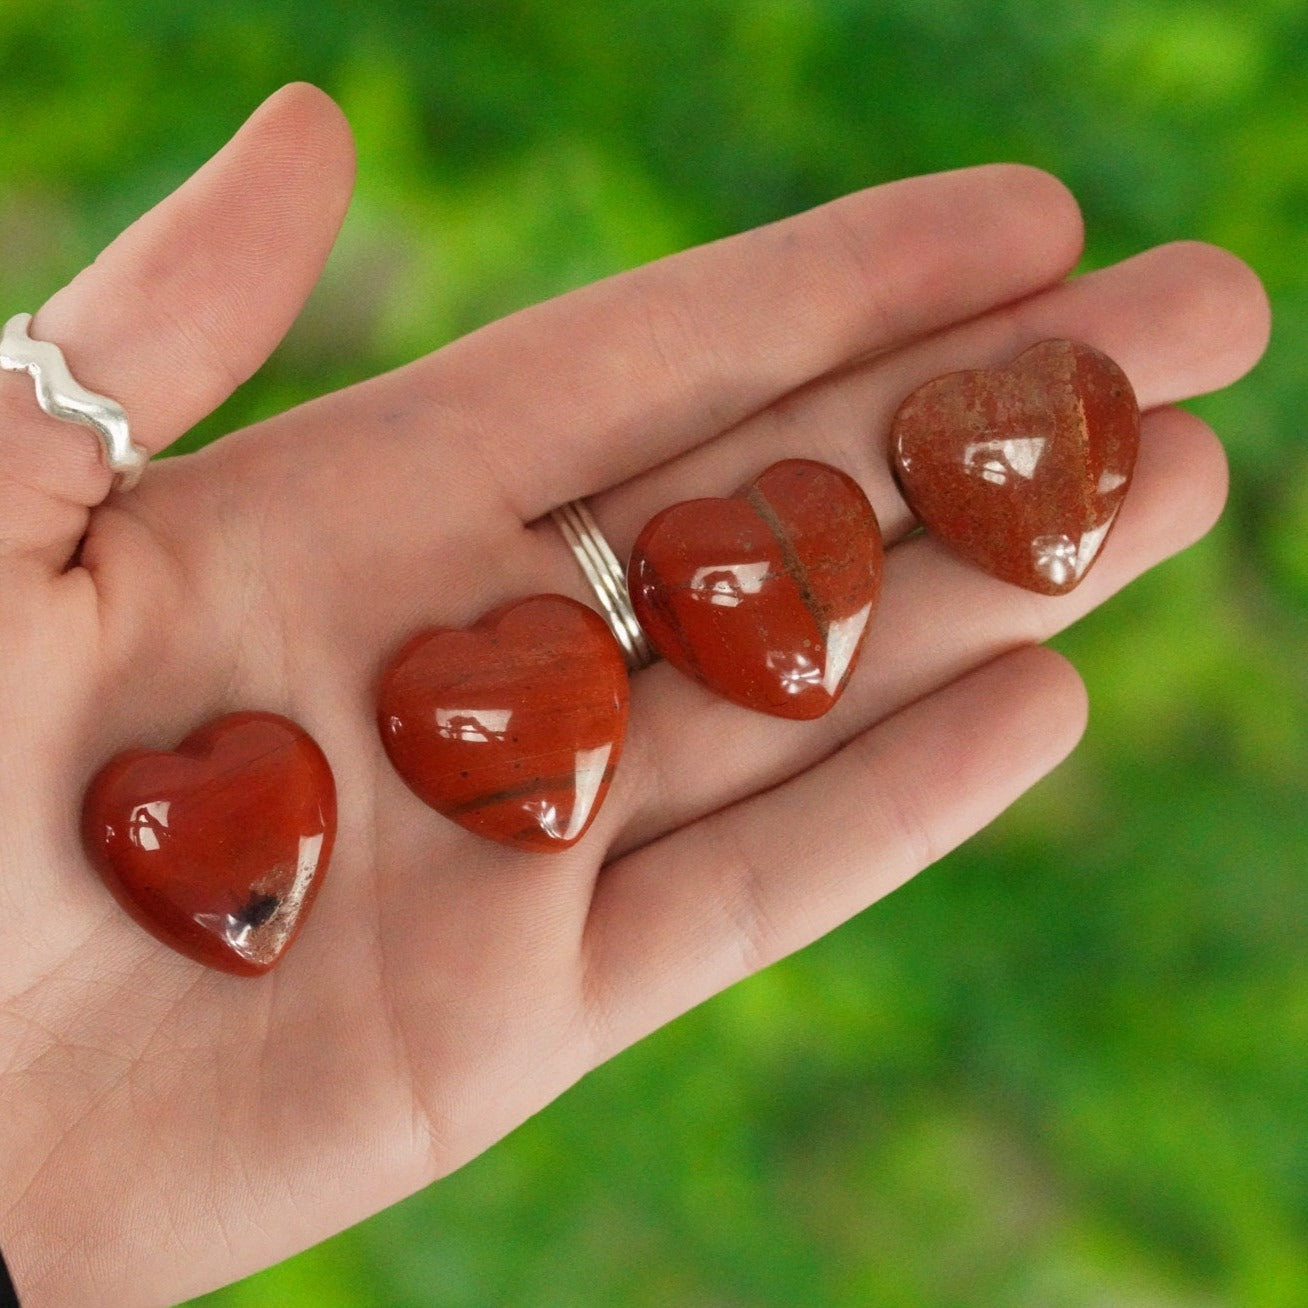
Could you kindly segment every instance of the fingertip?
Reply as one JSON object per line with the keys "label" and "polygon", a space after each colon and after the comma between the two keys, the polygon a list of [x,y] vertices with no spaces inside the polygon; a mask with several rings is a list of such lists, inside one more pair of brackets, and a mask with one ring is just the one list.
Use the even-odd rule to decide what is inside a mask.
{"label": "fingertip", "polygon": [[[915,238],[923,247],[913,251],[916,290],[951,306],[955,323],[1001,305],[1014,303],[1062,282],[1081,259],[1085,227],[1078,203],[1063,182],[1045,171],[1023,164],[993,163],[912,179],[900,184],[916,203],[912,208],[913,238],[901,238],[909,251]],[[952,251],[952,257],[942,260],[933,251]],[[876,191],[867,193],[869,206],[875,199]],[[914,284],[906,279],[900,294]]]}
{"label": "fingertip", "polygon": [[312,83],[298,81],[284,85],[265,99],[249,118],[243,128],[272,132],[298,145],[302,153],[316,157],[320,164],[327,161],[346,166],[352,177],[356,164],[353,131],[343,110],[330,95]]}
{"label": "fingertip", "polygon": [[[280,198],[295,204],[306,193],[312,193],[316,205],[330,214],[334,227],[341,220],[353,189],[356,169],[354,134],[342,109],[328,94],[307,81],[284,85],[260,104],[208,167],[220,166],[228,156],[259,160],[269,172],[275,173],[276,185],[267,185],[268,199],[275,204]],[[249,166],[246,162],[238,172],[244,173]]]}
{"label": "fingertip", "polygon": [[1193,319],[1203,323],[1221,322],[1223,330],[1213,342],[1222,348],[1213,358],[1213,372],[1207,379],[1206,392],[1220,389],[1240,379],[1260,360],[1269,342],[1272,322],[1270,301],[1260,276],[1249,264],[1231,251],[1205,241],[1181,240],[1159,248],[1176,256],[1187,270],[1188,279],[1207,303],[1200,302]]}
{"label": "fingertip", "polygon": [[1171,407],[1150,412],[1143,421],[1140,457],[1132,487],[1123,507],[1123,517],[1130,513],[1133,521],[1139,523],[1138,513],[1151,501],[1149,520],[1159,560],[1195,543],[1212,529],[1224,509],[1229,487],[1229,469],[1224,447],[1210,426],[1188,411]]}
{"label": "fingertip", "polygon": [[1196,512],[1192,520],[1194,529],[1190,544],[1200,539],[1215,526],[1225,509],[1230,487],[1229,463],[1223,443],[1208,424],[1188,412],[1175,410],[1178,425],[1184,428],[1192,465],[1203,486],[1203,492],[1196,497]]}
{"label": "fingertip", "polygon": [[1011,657],[1019,660],[1019,676],[1034,689],[1042,690],[1045,700],[1057,703],[1059,711],[1053,720],[1056,729],[1050,735],[1051,754],[1055,763],[1071,753],[1084,734],[1088,723],[1089,703],[1087,688],[1078,670],[1063,654],[1045,646],[1031,646],[1015,652]]}
{"label": "fingertip", "polygon": [[1071,272],[1084,252],[1085,224],[1080,205],[1072,191],[1060,178],[1038,167],[1021,163],[1004,162],[982,166],[1009,197],[1019,218],[1022,235],[1038,244],[1060,276]]}
{"label": "fingertip", "polygon": [[[214,354],[227,361],[233,381],[244,381],[263,361],[295,317],[325,264],[345,217],[353,191],[356,162],[353,135],[343,112],[331,97],[310,83],[296,82],[278,89],[256,109],[233,137],[168,203],[174,228],[186,228],[201,253],[178,265],[172,298],[187,305]],[[151,232],[151,279],[156,286],[168,284],[157,264],[176,255]]]}
{"label": "fingertip", "polygon": [[1203,241],[1184,240],[1150,248],[1115,266],[1079,278],[1068,287],[1069,295],[1080,300],[1091,287],[1096,296],[1095,326],[1083,336],[1116,359],[1129,374],[1144,409],[1218,390],[1240,379],[1259,361],[1268,343],[1271,326],[1270,304],[1260,278],[1248,264],[1227,250]]}
{"label": "fingertip", "polygon": [[968,682],[975,677],[986,683],[988,695],[1010,707],[1015,722],[1019,727],[1029,716],[1037,720],[1043,731],[1051,705],[1056,706],[1069,723],[1070,744],[1074,744],[1084,729],[1087,711],[1085,687],[1075,667],[1059,652],[1041,644],[1022,644],[1010,648],[990,661],[963,675],[960,682]]}

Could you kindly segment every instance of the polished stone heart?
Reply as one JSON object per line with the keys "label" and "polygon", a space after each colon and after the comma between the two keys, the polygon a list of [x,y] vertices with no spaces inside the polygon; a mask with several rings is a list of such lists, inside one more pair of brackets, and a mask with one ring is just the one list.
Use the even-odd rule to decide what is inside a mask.
{"label": "polished stone heart", "polygon": [[827,712],[839,698],[855,664],[880,593],[884,552],[876,517],[862,489],[842,471],[807,459],[778,462],[730,498],[690,500],[661,511],[644,527],[633,549],[627,576],[633,607],[651,643],[667,661],[724,697],[750,708],[785,718],[813,719]]}
{"label": "polished stone heart", "polygon": [[1044,594],[1065,594],[1081,581],[1100,552],[1131,482],[1138,448],[1139,411],[1130,383],[1116,363],[1090,346],[1067,340],[1048,340],[1026,350],[1007,368],[955,372],[926,383],[904,401],[893,422],[892,445],[895,474],[908,504],[927,530],[963,557],[1001,579]]}
{"label": "polished stone heart", "polygon": [[398,654],[382,676],[377,717],[385,749],[401,777],[426,804],[476,834],[527,850],[550,851],[569,848],[583,835],[604,800],[622,748],[627,718],[628,682],[623,655],[601,616],[585,606],[559,595],[538,595],[497,608],[468,629],[434,628],[416,635]]}
{"label": "polished stone heart", "polygon": [[293,722],[271,713],[239,712],[217,720],[192,733],[171,753],[134,749],[115,756],[90,783],[83,809],[83,840],[90,859],[123,907],[159,940],[198,962],[239,975],[264,974],[283,957],[309,913],[330,858],[336,827],[335,785],[328,762],[314,740]]}

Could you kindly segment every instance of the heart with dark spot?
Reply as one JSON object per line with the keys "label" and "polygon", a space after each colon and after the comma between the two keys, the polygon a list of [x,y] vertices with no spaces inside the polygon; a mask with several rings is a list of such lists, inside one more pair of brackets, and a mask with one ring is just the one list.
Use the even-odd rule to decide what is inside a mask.
{"label": "heart with dark spot", "polygon": [[261,975],[276,965],[293,942],[314,903],[331,855],[336,827],[336,794],[331,769],[316,742],[295,723],[272,713],[242,712],[225,716],[190,734],[172,753],[133,748],[112,758],[92,780],[84,802],[82,832],[87,853],[112,893],[137,922],[171,948],[208,966],[239,975]]}

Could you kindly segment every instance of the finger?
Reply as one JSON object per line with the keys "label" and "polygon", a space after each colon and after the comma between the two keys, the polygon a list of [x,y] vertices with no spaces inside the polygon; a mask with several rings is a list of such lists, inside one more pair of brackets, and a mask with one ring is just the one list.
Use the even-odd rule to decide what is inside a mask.
{"label": "finger", "polygon": [[1015,646],[1044,641],[1090,611],[1139,574],[1202,536],[1219,516],[1226,492],[1226,463],[1220,443],[1200,420],[1180,410],[1161,410],[1146,417],[1136,477],[1102,555],[1080,586],[1058,599],[1036,595],[986,575],[928,536],[916,536],[888,551],[881,604],[845,694],[832,712],[812,724],[783,723],[733,706],[662,665],[634,680],[628,748],[606,808],[597,819],[595,837],[612,839],[617,849],[631,849],[749,794],[779,782],[829,754],[856,733]]}
{"label": "finger", "polygon": [[846,745],[838,754],[783,786],[721,810],[607,867],[598,881],[585,936],[585,987],[598,1062],[710,995],[824,934],[893,889],[989,822],[1070,751],[1085,725],[1084,691],[1074,669],[1050,650],[1026,649],[1014,652],[934,693]]}
{"label": "finger", "polygon": [[654,512],[681,499],[728,493],[779,458],[803,456],[831,463],[854,475],[868,493],[885,533],[892,541],[914,524],[891,475],[887,446],[893,415],[905,396],[927,379],[949,371],[1005,364],[1030,344],[1049,337],[1071,336],[1098,347],[1119,363],[1130,377],[1143,410],[1168,404],[1227,385],[1245,373],[1264,352],[1270,327],[1266,296],[1256,275],[1239,259],[1215,247],[1189,241],[1156,248],[1121,263],[1071,281],[902,350],[824,379],[754,416],[719,439],[590,502],[599,523],[619,550],[625,549]]}
{"label": "finger", "polygon": [[1058,181],[1031,168],[997,165],[882,185],[777,223],[668,258],[533,307],[491,325],[387,379],[372,401],[402,418],[387,427],[387,450],[408,469],[429,468],[426,484],[445,466],[449,443],[457,440],[461,461],[490,482],[522,522],[633,475],[703,441],[808,380],[866,352],[885,349],[1059,280],[1078,259],[1082,229],[1075,203]]}
{"label": "finger", "polygon": [[[38,310],[31,335],[60,345],[73,375],[83,386],[119,400],[128,414],[134,440],[152,453],[162,449],[215,407],[260,365],[283,335],[315,282],[338,229],[352,185],[353,157],[349,132],[339,111],[326,96],[311,87],[295,84],[272,96],[210,163],[114,241],[100,257]],[[111,482],[89,429],[55,421],[38,410],[28,378],[6,373],[0,376],[0,520],[5,526],[0,548],[10,554],[39,553],[54,566],[61,566],[86,528],[88,508],[103,501]]]}

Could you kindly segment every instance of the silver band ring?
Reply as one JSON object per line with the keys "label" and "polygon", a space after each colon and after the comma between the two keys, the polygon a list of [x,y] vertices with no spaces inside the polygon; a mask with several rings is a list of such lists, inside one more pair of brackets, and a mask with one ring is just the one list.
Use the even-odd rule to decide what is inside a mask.
{"label": "silver band ring", "polygon": [[33,315],[20,313],[8,319],[0,337],[0,368],[12,371],[26,371],[33,377],[38,404],[51,417],[90,426],[98,434],[106,466],[117,475],[117,489],[128,490],[138,482],[149,457],[147,450],[132,441],[126,412],[115,400],[83,388],[72,376],[60,348],[52,343],[32,339],[28,332]]}
{"label": "silver band ring", "polygon": [[582,570],[594,591],[605,619],[622,649],[629,670],[635,672],[651,665],[658,658],[637,621],[629,596],[625,574],[612,549],[604,538],[584,501],[572,501],[552,511],[551,515],[574,554]]}

